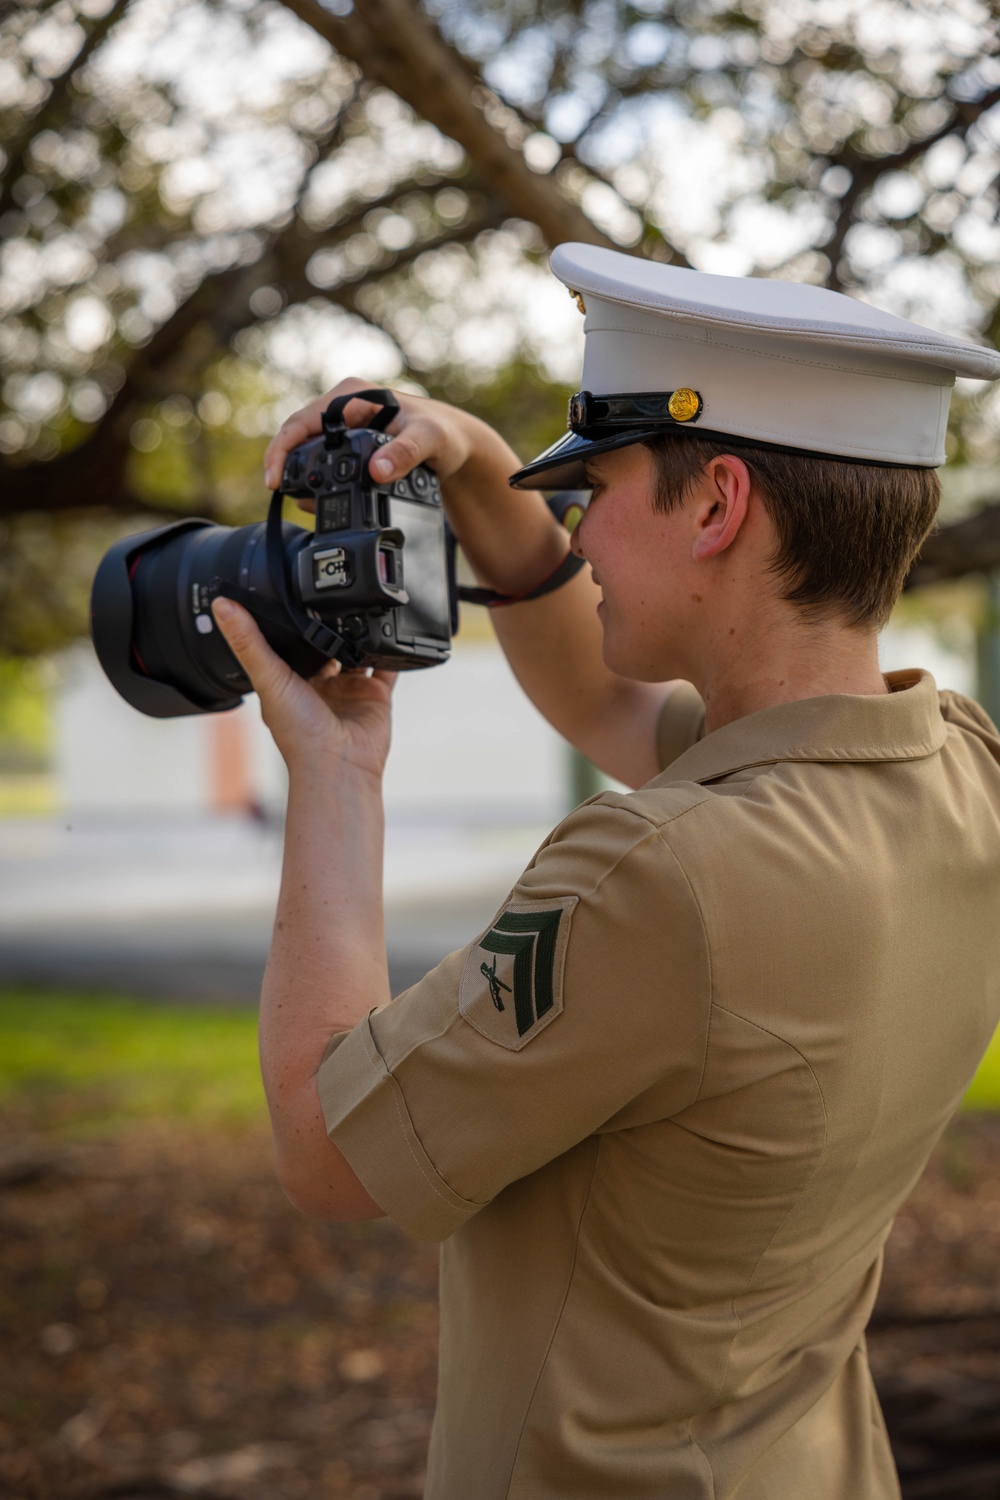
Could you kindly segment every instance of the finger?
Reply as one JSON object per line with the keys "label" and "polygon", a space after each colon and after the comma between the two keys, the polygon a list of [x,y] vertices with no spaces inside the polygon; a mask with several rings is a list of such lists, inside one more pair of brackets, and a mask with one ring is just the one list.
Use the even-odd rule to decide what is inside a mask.
{"label": "finger", "polygon": [[329,660],[319,670],[308,679],[312,685],[317,686],[334,680],[341,675],[342,669],[341,662],[334,660]]}
{"label": "finger", "polygon": [[264,638],[256,622],[247,610],[233,601],[223,597],[217,597],[212,603],[212,613],[224,638],[250,679],[251,683],[263,702],[282,689],[293,675],[287,664],[273,651]]}
{"label": "finger", "polygon": [[439,450],[441,434],[435,424],[425,419],[411,417],[400,432],[373,454],[369,462],[369,469],[372,476],[381,482],[398,479],[410,473],[418,464],[433,460]]}
{"label": "finger", "polygon": [[399,672],[382,669],[376,669],[373,673],[373,679],[384,684],[391,693],[395,687]]}
{"label": "finger", "polygon": [[[354,390],[360,390],[372,385],[356,377],[348,377],[323,396],[312,402],[287,418],[267,447],[264,458],[265,480],[267,487],[273,490],[280,484],[285,458],[292,448],[321,432],[323,412],[334,398]],[[370,403],[359,405],[351,403],[352,413],[363,413]],[[361,425],[361,418],[355,414],[347,425]]]}
{"label": "finger", "polygon": [[266,449],[264,459],[265,481],[267,488],[274,490],[280,485],[286,456],[295,447],[321,431],[322,424],[321,419],[325,404],[321,401],[316,401],[296,412],[286,419]]}

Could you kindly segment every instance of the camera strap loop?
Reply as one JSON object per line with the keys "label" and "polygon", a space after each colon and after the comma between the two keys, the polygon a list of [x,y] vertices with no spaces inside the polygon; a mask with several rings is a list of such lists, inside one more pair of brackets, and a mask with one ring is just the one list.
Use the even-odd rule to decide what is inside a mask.
{"label": "camera strap loop", "polygon": [[322,415],[322,427],[324,435],[328,439],[344,427],[343,414],[346,407],[350,402],[357,399],[369,401],[383,408],[365,426],[377,431],[385,431],[400,409],[399,402],[391,391],[385,388],[370,388],[333,398]]}

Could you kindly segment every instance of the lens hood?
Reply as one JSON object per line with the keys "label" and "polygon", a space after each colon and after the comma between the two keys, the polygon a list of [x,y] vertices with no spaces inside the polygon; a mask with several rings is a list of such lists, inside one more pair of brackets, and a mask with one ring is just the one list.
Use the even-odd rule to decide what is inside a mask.
{"label": "lens hood", "polygon": [[101,562],[94,579],[91,597],[91,636],[100,665],[116,690],[130,705],[148,716],[166,718],[225,710],[238,706],[242,700],[239,694],[220,696],[209,701],[195,702],[174,687],[143,674],[133,663],[134,637],[132,574],[136,559],[148,548],[160,545],[169,537],[211,526],[211,522],[201,519],[188,519],[123,539],[112,546]]}

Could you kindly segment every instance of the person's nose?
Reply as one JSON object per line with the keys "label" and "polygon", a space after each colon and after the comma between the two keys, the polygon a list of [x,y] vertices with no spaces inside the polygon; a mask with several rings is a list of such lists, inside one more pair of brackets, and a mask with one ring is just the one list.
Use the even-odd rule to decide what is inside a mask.
{"label": "person's nose", "polygon": [[576,525],[570,533],[570,550],[577,557],[585,560],[585,554],[582,548],[581,541],[581,535],[586,519],[586,512],[585,510]]}

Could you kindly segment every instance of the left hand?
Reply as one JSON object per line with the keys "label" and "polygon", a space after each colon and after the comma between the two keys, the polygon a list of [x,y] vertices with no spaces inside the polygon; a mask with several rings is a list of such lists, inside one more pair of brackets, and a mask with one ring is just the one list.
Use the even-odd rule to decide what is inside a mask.
{"label": "left hand", "polygon": [[249,611],[229,599],[217,598],[211,608],[221,633],[249,677],[261,703],[263,718],[291,772],[311,761],[329,772],[334,763],[381,778],[389,748],[391,731],[391,692],[396,674],[376,671],[371,677],[362,672],[342,672],[334,662],[308,681],[299,676],[271,649]]}

